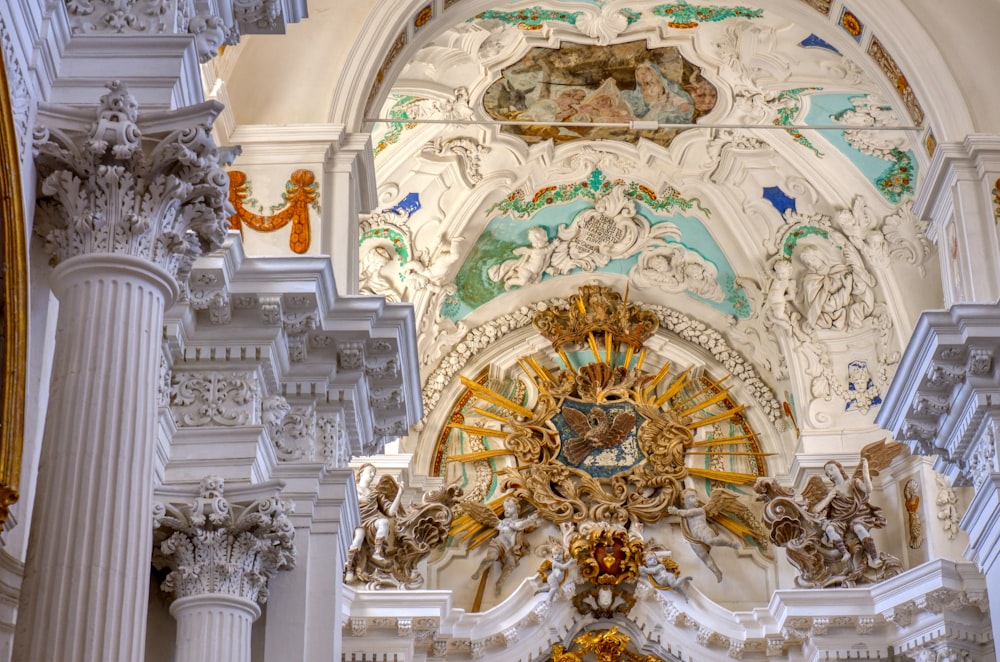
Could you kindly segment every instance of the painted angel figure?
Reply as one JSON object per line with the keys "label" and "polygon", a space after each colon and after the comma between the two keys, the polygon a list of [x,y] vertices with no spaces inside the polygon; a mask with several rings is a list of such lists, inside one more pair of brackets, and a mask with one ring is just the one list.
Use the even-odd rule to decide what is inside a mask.
{"label": "painted angel figure", "polygon": [[[647,551],[644,558],[644,564],[638,567],[640,574],[647,576],[653,587],[659,590],[672,590],[681,596],[685,601],[689,601],[686,589],[692,579],[691,576],[680,577],[676,564],[669,560],[670,552]],[[668,561],[671,568],[664,560]]]}
{"label": "painted angel figure", "polygon": [[852,558],[852,552],[845,539],[850,532],[857,538],[872,567],[880,566],[881,560],[870,530],[885,527],[886,521],[881,509],[869,502],[872,486],[871,476],[886,466],[902,450],[902,444],[897,442],[887,443],[883,440],[865,446],[861,453],[861,462],[849,479],[846,470],[839,462],[829,459],[823,467],[829,484],[817,475],[810,479],[802,493],[812,514],[820,519],[827,541],[841,553],[841,560],[845,562]]}
{"label": "painted angel figure", "polygon": [[694,490],[686,489],[680,494],[685,508],[667,507],[667,513],[681,517],[683,534],[700,560],[713,572],[718,582],[722,582],[722,572],[711,555],[711,548],[715,546],[723,546],[739,549],[739,543],[717,530],[709,519],[738,535],[751,535],[762,547],[766,547],[766,538],[761,526],[748,507],[741,502],[737,494],[724,489],[714,489],[708,502],[703,504]]}
{"label": "painted angel figure", "polygon": [[492,568],[495,563],[499,563],[501,571],[494,588],[498,596],[505,580],[517,566],[520,560],[530,549],[525,536],[538,525],[538,518],[536,514],[525,517],[520,516],[517,500],[508,496],[503,502],[504,517],[498,517],[489,506],[481,503],[464,502],[465,509],[470,516],[482,525],[496,530],[496,535],[489,543],[486,556],[472,576],[472,580],[477,580]]}

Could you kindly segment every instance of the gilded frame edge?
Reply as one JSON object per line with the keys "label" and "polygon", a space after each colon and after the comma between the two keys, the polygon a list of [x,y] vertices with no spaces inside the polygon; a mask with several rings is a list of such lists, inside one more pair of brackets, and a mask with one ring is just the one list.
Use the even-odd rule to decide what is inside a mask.
{"label": "gilded frame edge", "polygon": [[28,326],[26,220],[20,171],[20,157],[7,76],[7,69],[0,52],[0,221],[2,225],[2,306],[3,356],[0,380],[0,481],[0,526],[7,521],[10,506],[18,500],[24,435],[25,391],[27,359],[27,330]]}

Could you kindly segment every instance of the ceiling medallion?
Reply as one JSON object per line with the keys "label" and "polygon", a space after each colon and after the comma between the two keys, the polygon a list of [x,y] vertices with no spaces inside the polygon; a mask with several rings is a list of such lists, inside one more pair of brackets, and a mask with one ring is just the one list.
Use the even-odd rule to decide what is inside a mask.
{"label": "ceiling medallion", "polygon": [[[453,423],[449,426],[472,434],[503,439],[503,449],[487,451],[492,456],[502,453],[515,456],[515,466],[505,470],[504,484],[511,495],[534,506],[541,518],[557,524],[590,521],[625,526],[637,523],[652,524],[668,514],[667,509],[679,503],[686,477],[701,477],[722,484],[752,484],[759,474],[688,465],[687,457],[721,456],[727,460],[740,455],[759,462],[764,453],[744,449],[752,434],[718,437],[696,442],[695,431],[739,417],[745,407],[733,405],[720,381],[693,380],[691,368],[668,380],[669,362],[654,374],[643,369],[647,354],[644,344],[659,328],[658,318],[606,287],[586,286],[570,298],[568,308],[543,310],[534,316],[533,325],[549,341],[564,367],[548,369],[532,356],[518,362],[538,394],[533,407],[515,402],[479,383],[461,378],[474,395],[494,407],[475,409],[479,414],[502,423],[503,430]],[[477,452],[451,458],[465,462],[480,459]],[[592,361],[582,366],[581,355],[592,355]],[[736,532],[724,516],[719,522]]]}

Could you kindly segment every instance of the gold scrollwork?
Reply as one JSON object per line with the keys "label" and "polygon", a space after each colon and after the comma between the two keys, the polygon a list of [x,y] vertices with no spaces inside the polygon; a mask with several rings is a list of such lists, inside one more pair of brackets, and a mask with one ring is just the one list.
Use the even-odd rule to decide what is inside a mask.
{"label": "gold scrollwork", "polygon": [[[671,378],[669,362],[654,374],[643,370],[646,352],[643,344],[658,328],[658,319],[607,287],[584,286],[565,308],[543,310],[533,320],[536,329],[551,342],[564,367],[547,367],[530,355],[518,361],[537,394],[533,406],[516,402],[478,382],[461,378],[468,391],[490,407],[472,408],[480,416],[503,423],[503,430],[450,422],[448,427],[502,439],[503,449],[490,451],[490,457],[505,453],[513,456],[517,464],[504,470],[504,486],[514,497],[532,504],[542,518],[557,524],[591,521],[623,526],[631,522],[654,523],[666,515],[667,509],[677,501],[685,478],[692,476],[730,484],[750,484],[758,474],[695,466],[685,461],[690,456],[720,455],[763,457],[764,453],[727,450],[751,435],[712,438],[710,449],[695,440],[694,431],[741,416],[743,407],[733,404],[720,382],[692,379],[690,368]],[[450,458],[465,462],[483,459],[483,453]],[[582,366],[580,357],[592,355],[594,360]]]}

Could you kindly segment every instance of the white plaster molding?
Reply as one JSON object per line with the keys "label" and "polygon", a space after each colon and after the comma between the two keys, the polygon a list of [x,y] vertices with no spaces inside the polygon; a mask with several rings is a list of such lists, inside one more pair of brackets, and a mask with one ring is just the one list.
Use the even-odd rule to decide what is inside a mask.
{"label": "white plaster molding", "polygon": [[[318,424],[324,420],[327,449],[313,440],[325,462],[344,465],[350,455],[376,453],[387,439],[403,435],[422,415],[413,310],[408,304],[387,304],[381,296],[349,297],[338,296],[329,259],[322,257],[246,258],[237,233],[230,233],[223,249],[197,260],[190,271],[195,287],[202,283],[207,294],[191,295],[170,310],[166,318],[167,344],[177,373],[222,375],[257,370],[260,394],[285,397],[292,408],[314,406]],[[220,318],[202,299],[212,300],[216,295],[224,295],[228,314]],[[194,401],[178,402],[175,416],[196,405]],[[350,450],[336,443],[350,440]],[[242,407],[255,406],[248,401]]]}
{"label": "white plaster molding", "polygon": [[916,454],[938,454],[934,469],[946,475],[958,487],[973,482],[969,469],[977,445],[987,431],[986,425],[1000,418],[1000,372],[994,370],[992,357],[1000,350],[1000,308],[992,304],[959,304],[946,311],[928,311],[921,315],[875,422],[909,445]]}
{"label": "white plaster molding", "polygon": [[[776,590],[768,607],[745,612],[731,612],[708,600],[695,588],[688,603],[661,594],[638,601],[630,616],[635,633],[647,641],[645,650],[674,655],[681,659],[727,660],[740,655],[756,658],[759,654],[781,654],[813,648],[824,651],[823,655],[844,657],[860,643],[875,655],[888,655],[888,643],[905,650],[942,636],[967,643],[984,661],[991,652],[984,580],[970,565],[937,560],[911,569],[878,584],[858,589]],[[449,591],[356,591],[352,596],[350,611],[345,616],[344,655],[381,648],[381,641],[398,641],[398,620],[412,619],[414,631],[419,620],[427,620],[423,627],[433,628],[433,648],[462,660],[461,652],[478,645],[483,660],[528,661],[550,651],[552,644],[566,642],[586,624],[567,601],[549,602],[545,593],[532,595],[536,589],[531,581],[524,581],[506,601],[482,614],[453,608]],[[506,635],[517,631],[516,639]]]}

